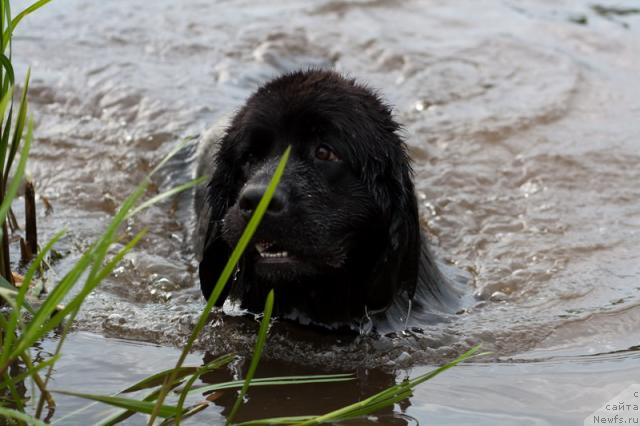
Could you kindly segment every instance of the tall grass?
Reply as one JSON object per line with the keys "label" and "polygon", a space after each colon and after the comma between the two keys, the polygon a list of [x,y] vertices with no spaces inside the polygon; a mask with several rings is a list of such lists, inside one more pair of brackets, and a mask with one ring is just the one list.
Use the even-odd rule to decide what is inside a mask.
{"label": "tall grass", "polygon": [[[26,75],[19,102],[14,115],[14,72],[11,60],[11,39],[15,28],[24,17],[46,4],[51,0],[38,0],[12,19],[9,0],[0,0],[0,229],[2,239],[0,245],[0,299],[10,307],[0,312],[0,418],[14,419],[18,424],[45,425],[55,407],[54,395],[49,388],[49,382],[70,329],[85,299],[114,269],[122,259],[145,236],[143,229],[109,257],[115,242],[123,242],[119,231],[124,221],[146,208],[174,194],[202,183],[203,178],[188,182],[146,201],[142,201],[154,173],[183,146],[179,144],[127,197],[104,231],[35,308],[29,301],[38,297],[30,294],[30,289],[41,273],[41,266],[54,246],[64,236],[64,231],[56,233],[41,249],[31,263],[19,288],[14,287],[10,264],[7,218],[23,177],[33,137],[33,120],[28,117],[28,102],[29,70]],[[154,425],[159,418],[163,418],[161,425],[176,424],[208,407],[208,401],[186,406],[188,396],[210,391],[238,390],[237,398],[225,423],[231,424],[251,386],[279,386],[306,383],[326,383],[353,380],[350,374],[253,378],[266,342],[274,298],[273,291],[269,292],[249,369],[244,379],[210,385],[194,389],[193,385],[202,375],[226,365],[236,357],[232,354],[224,355],[203,366],[184,366],[185,359],[206,323],[209,315],[257,228],[284,171],[290,152],[290,147],[284,153],[267,189],[216,283],[214,289],[174,367],[152,375],[114,395],[97,395],[71,391],[53,392],[76,396],[117,407],[122,410],[104,421],[104,425],[118,424],[136,413],[148,414],[148,425]],[[414,387],[475,354],[476,347],[460,357],[423,376],[404,381],[362,401],[329,413],[314,415],[255,420],[242,425],[273,424],[318,424],[364,416],[409,397]],[[53,354],[46,360],[33,360],[31,348],[55,329],[58,334],[58,341]],[[31,381],[34,389],[30,398],[26,400],[20,387],[27,381]],[[138,391],[149,392],[140,399],[125,395]],[[45,421],[41,420],[46,407],[49,412]],[[57,421],[68,421],[76,412]]]}
{"label": "tall grass", "polygon": [[[31,141],[29,132],[24,138],[25,124],[28,132],[32,131],[31,119],[27,125],[27,94],[29,85],[30,73],[27,71],[17,112],[14,123],[14,99],[15,75],[11,61],[13,32],[21,20],[26,16],[49,2],[51,0],[41,0],[34,3],[12,19],[9,0],[0,0],[0,203],[2,207],[0,211],[0,277],[4,278],[4,282],[13,283],[10,262],[8,227],[6,218],[11,206],[9,202],[5,205],[4,200],[12,200],[16,194],[23,175]],[[13,164],[22,144],[21,156],[25,161],[20,163],[10,184],[9,182]]]}
{"label": "tall grass", "polygon": [[[40,393],[35,412],[35,419],[40,417],[46,403],[51,410],[55,405],[53,398],[48,389],[48,383],[71,325],[86,298],[113,270],[122,259],[140,240],[146,232],[145,229],[139,232],[109,259],[108,254],[114,243],[120,242],[121,238],[118,232],[122,224],[131,214],[133,208],[145,193],[152,179],[149,175],[124,202],[104,232],[81,257],[68,273],[63,276],[38,307],[34,309],[27,301],[27,294],[42,262],[56,242],[63,236],[65,232],[59,232],[44,246],[30,266],[19,289],[15,289],[5,282],[0,294],[12,307],[8,317],[0,316],[0,326],[3,330],[0,357],[0,392],[8,390],[15,406],[13,410],[5,407],[0,408],[0,414],[16,418],[21,417],[18,413],[26,411],[17,390],[20,383],[27,377],[32,379]],[[30,354],[30,348],[54,329],[59,330],[58,342],[51,360],[34,363]],[[22,375],[14,376],[10,373],[10,366],[21,364],[26,371]],[[12,199],[6,197],[0,209],[6,210]],[[201,178],[181,187],[185,189],[202,182]],[[25,151],[30,146],[31,134],[29,130],[25,144]],[[27,159],[26,151],[21,158],[21,164]],[[69,299],[65,305],[60,307],[61,301]],[[46,371],[43,377],[41,371]]]}

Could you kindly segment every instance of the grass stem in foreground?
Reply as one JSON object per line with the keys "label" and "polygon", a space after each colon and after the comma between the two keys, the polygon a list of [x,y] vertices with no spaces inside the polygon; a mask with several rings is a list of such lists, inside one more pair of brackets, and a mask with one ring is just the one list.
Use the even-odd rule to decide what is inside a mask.
{"label": "grass stem in foreground", "polygon": [[256,370],[265,344],[273,307],[274,299],[274,290],[272,289],[269,293],[265,302],[264,315],[262,319],[257,339],[250,366],[246,374],[245,380],[242,389],[239,393],[229,415],[224,425],[229,425],[233,420],[244,399],[245,394],[247,392]]}
{"label": "grass stem in foreground", "polygon": [[[211,295],[202,313],[175,366],[175,369],[179,369],[183,364],[195,341],[207,322],[210,313],[237,265],[248,244],[256,230],[268,206],[283,173],[291,151],[290,145],[284,152],[273,176],[258,205],[241,236],[215,285]],[[164,401],[171,385],[176,378],[174,373],[165,380],[157,402],[158,409]],[[158,414],[157,410],[154,410],[147,425],[152,426]]]}

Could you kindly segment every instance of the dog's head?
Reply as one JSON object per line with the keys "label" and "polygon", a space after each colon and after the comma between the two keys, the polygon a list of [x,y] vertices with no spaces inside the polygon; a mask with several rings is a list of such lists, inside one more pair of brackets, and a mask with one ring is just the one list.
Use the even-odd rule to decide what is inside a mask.
{"label": "dog's head", "polygon": [[[235,290],[230,294],[251,310],[261,310],[266,293],[272,288],[276,289],[276,311],[283,314],[299,312],[309,316],[312,321],[324,322],[361,316],[364,312],[385,309],[402,289],[411,296],[415,287],[421,235],[408,155],[389,108],[369,89],[333,72],[313,70],[285,75],[266,84],[253,94],[235,116],[220,142],[215,158],[208,190],[209,222],[200,268],[200,280],[204,295],[208,297],[229,255],[265,190],[280,158],[287,146],[292,146],[289,162],[263,219],[241,262]],[[218,304],[229,294],[224,292]]]}

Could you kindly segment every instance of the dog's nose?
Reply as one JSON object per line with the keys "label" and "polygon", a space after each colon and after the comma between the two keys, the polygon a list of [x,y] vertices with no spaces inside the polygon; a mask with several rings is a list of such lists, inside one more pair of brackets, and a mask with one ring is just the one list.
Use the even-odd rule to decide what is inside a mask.
{"label": "dog's nose", "polygon": [[[247,185],[242,191],[240,195],[238,204],[241,211],[245,216],[250,216],[257,207],[267,187],[266,185]],[[282,213],[286,207],[286,197],[284,193],[280,188],[276,188],[265,214],[276,215]]]}

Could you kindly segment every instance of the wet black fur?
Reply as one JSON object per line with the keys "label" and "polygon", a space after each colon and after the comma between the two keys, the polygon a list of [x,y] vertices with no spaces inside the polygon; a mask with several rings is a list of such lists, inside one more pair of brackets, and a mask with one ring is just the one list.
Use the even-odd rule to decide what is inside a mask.
{"label": "wet black fur", "polygon": [[[253,262],[259,257],[252,243],[243,257],[234,283],[229,285],[218,301],[218,306],[229,296],[251,312],[262,312],[266,295],[271,288],[275,289],[275,315],[327,326],[358,323],[367,313],[389,311],[393,304],[406,306],[417,292],[435,300],[442,297],[444,281],[435,265],[421,231],[410,163],[404,142],[398,134],[399,126],[392,117],[390,109],[374,92],[352,80],[330,71],[310,70],[284,75],[264,85],[251,96],[233,118],[219,142],[214,157],[205,160],[205,173],[211,174],[206,197],[197,207],[206,230],[199,271],[202,292],[207,299],[248,219],[238,206],[238,199],[245,185],[264,187],[268,182],[282,153],[288,145],[292,146],[291,156],[276,194],[286,205],[284,212],[265,216],[253,241],[275,241],[302,261],[287,268],[264,267]],[[313,154],[320,143],[331,146],[339,155],[340,162],[319,161]]]}

